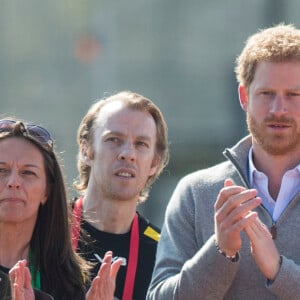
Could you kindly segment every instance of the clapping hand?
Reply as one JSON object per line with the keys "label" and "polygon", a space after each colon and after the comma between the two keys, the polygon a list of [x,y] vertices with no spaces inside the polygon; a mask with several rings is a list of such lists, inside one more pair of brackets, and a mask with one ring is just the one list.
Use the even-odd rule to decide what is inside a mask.
{"label": "clapping hand", "polygon": [[221,189],[218,196],[214,207],[215,211],[215,225],[216,241],[222,252],[223,252],[227,255],[232,256],[236,254],[240,249],[242,242],[240,234],[247,226],[253,222],[256,217],[257,213],[251,210],[261,204],[261,198],[256,197],[257,193],[255,189],[248,189],[244,187],[235,185],[232,180],[228,179],[224,181],[224,188]]}
{"label": "clapping hand", "polygon": [[122,263],[122,258],[118,259],[111,264],[112,258],[112,252],[108,251],[105,255],[102,263],[97,275],[93,280],[91,286],[86,295],[86,300],[110,300],[114,299],[114,294],[116,283],[116,279],[118,271]]}
{"label": "clapping hand", "polygon": [[10,270],[9,275],[11,283],[12,297],[13,300],[35,300],[34,292],[31,283],[31,276],[29,268],[27,266],[27,261],[25,260],[21,260],[16,263],[14,267]]}
{"label": "clapping hand", "polygon": [[270,233],[267,227],[257,217],[254,222],[248,225],[245,229],[246,234],[250,241],[251,245],[251,249],[252,255],[256,264],[265,277],[271,280],[274,280],[279,270],[280,266],[280,256]]}

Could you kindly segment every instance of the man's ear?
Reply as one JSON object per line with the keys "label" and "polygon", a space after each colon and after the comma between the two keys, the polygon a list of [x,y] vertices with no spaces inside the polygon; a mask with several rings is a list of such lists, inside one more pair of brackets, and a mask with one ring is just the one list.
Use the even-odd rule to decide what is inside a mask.
{"label": "man's ear", "polygon": [[242,108],[246,113],[247,110],[248,98],[248,94],[246,89],[245,87],[240,85],[238,89],[239,98],[240,104]]}
{"label": "man's ear", "polygon": [[85,164],[89,165],[90,163],[90,154],[89,156],[88,146],[85,140],[83,140],[81,144],[81,148],[80,148],[81,153],[81,157]]}
{"label": "man's ear", "polygon": [[159,167],[160,159],[157,155],[153,160],[152,165],[151,167],[149,176],[151,176],[155,175]]}

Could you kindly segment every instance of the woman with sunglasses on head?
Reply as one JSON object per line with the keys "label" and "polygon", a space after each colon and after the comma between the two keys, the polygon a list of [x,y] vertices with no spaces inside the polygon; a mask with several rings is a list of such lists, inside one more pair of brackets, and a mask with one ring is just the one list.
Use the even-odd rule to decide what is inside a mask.
{"label": "woman with sunglasses on head", "polygon": [[[18,300],[45,299],[68,300],[85,299],[89,300],[100,299],[113,299],[115,277],[121,262],[111,264],[111,252],[106,257],[106,264],[92,283],[90,290],[86,293],[85,287],[88,280],[88,265],[73,251],[70,238],[69,225],[69,214],[66,191],[63,175],[53,147],[53,141],[48,131],[42,127],[32,124],[28,124],[13,119],[9,120],[0,120],[0,271],[7,273],[11,270],[10,275],[13,299]],[[44,291],[52,296],[42,295]]]}

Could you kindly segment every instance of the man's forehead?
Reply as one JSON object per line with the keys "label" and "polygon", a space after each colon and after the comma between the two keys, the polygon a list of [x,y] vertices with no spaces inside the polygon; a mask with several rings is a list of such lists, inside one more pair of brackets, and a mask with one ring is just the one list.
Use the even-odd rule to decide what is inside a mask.
{"label": "man's forehead", "polygon": [[109,102],[104,105],[100,111],[101,114],[101,110],[103,112],[108,112],[106,113],[118,111],[123,108],[125,107],[125,103],[123,101],[119,100],[116,100]]}
{"label": "man's forehead", "polygon": [[102,107],[99,112],[96,119],[98,121],[105,118],[105,119],[110,116],[115,114],[116,113],[125,109],[125,107],[124,102],[116,100],[118,101],[109,102]]}
{"label": "man's forehead", "polygon": [[129,107],[120,101],[115,101],[105,105],[99,113],[96,119],[95,126],[95,131],[99,132],[100,131],[122,131],[130,128],[137,127],[136,130],[143,131],[144,126],[148,131],[151,127],[156,128],[155,122],[151,114],[146,111],[133,109],[134,108]]}
{"label": "man's forehead", "polygon": [[139,115],[145,115],[145,123],[147,123],[147,119],[151,119],[155,122],[152,115],[146,110],[140,109],[134,107],[128,106],[126,102],[119,100],[115,100],[115,101],[105,104],[99,112],[97,117],[96,118],[95,122],[98,126],[102,126],[107,122],[111,120],[115,121],[117,120],[121,122],[125,122],[125,123],[129,122],[132,118],[135,119],[134,115],[138,116]]}

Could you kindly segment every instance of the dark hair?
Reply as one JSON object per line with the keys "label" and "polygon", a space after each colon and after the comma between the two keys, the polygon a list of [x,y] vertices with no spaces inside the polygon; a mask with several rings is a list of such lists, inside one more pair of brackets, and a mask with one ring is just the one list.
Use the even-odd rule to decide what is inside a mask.
{"label": "dark hair", "polygon": [[77,142],[79,146],[77,166],[79,173],[79,181],[74,181],[74,187],[79,191],[84,191],[87,187],[90,175],[91,167],[85,163],[81,153],[81,149],[83,141],[87,144],[90,158],[94,155],[93,151],[94,133],[98,126],[95,121],[104,106],[109,103],[115,101],[122,101],[126,107],[134,110],[146,112],[150,114],[154,120],[156,127],[156,149],[155,158],[158,162],[158,167],[156,173],[148,178],[146,185],[142,191],[139,198],[139,202],[146,200],[148,196],[150,187],[158,177],[168,163],[169,159],[169,153],[167,131],[167,126],[162,113],[158,107],[150,100],[139,94],[128,91],[123,91],[104,99],[99,100],[91,106],[87,113],[83,118],[80,124],[77,135]]}
{"label": "dark hair", "polygon": [[35,271],[32,278],[34,278],[38,269],[40,271],[41,281],[41,289],[50,294],[56,299],[64,300],[85,299],[85,275],[88,271],[87,264],[72,250],[69,224],[70,216],[70,212],[67,200],[66,188],[62,170],[58,161],[58,157],[53,149],[42,144],[27,132],[24,128],[26,128],[22,122],[17,121],[13,126],[13,130],[0,133],[0,141],[7,138],[16,137],[24,138],[38,148],[43,157],[46,175],[47,196],[47,200],[44,205],[40,205],[38,213],[37,219],[30,243],[30,250],[33,256],[32,261]]}

